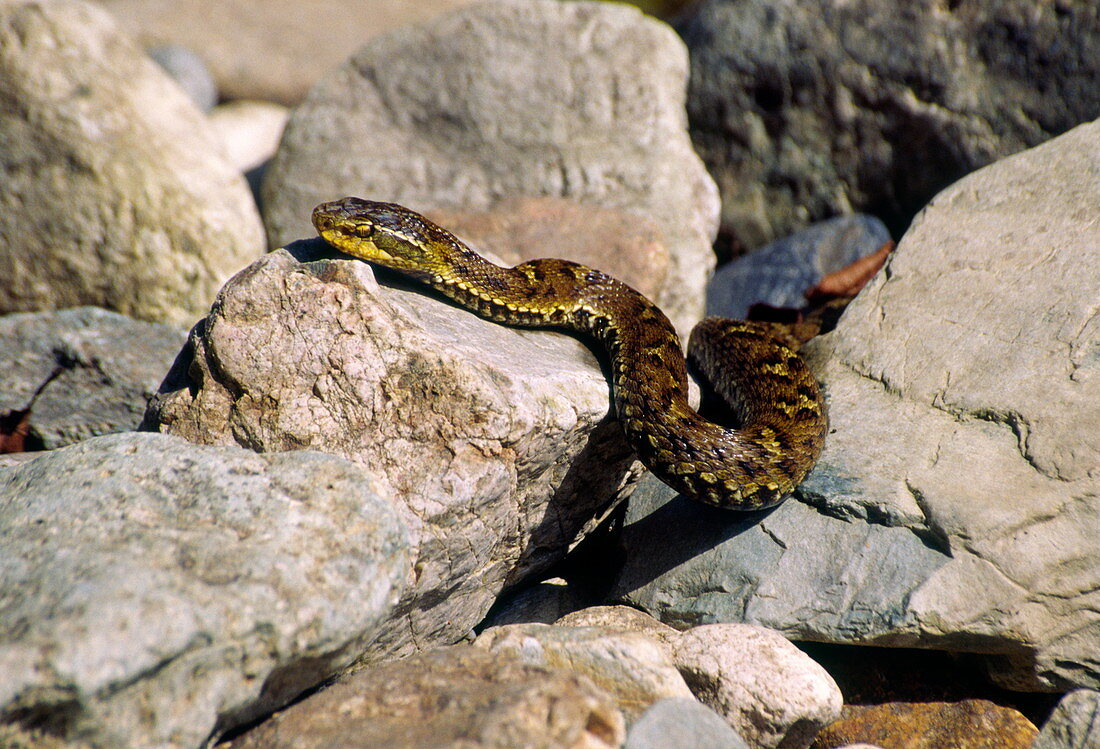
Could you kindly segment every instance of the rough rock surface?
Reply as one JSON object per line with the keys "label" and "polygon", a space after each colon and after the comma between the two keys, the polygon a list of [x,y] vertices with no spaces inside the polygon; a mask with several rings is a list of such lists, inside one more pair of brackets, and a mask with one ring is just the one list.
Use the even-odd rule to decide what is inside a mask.
{"label": "rough rock surface", "polygon": [[679,28],[691,52],[690,115],[693,139],[722,191],[722,231],[752,249],[820,218],[857,211],[873,212],[898,231],[939,190],[971,171],[1100,116],[1100,6],[1091,2],[1037,2],[1030,0],[979,2],[910,1],[897,6],[877,0],[795,0],[778,4],[769,0],[710,0],[699,5]]}
{"label": "rough rock surface", "polygon": [[714,624],[691,628],[676,638],[672,657],[697,699],[722,714],[747,742],[762,749],[805,749],[820,729],[839,717],[843,701],[840,690],[826,671],[779,634],[766,628],[742,624]]}
{"label": "rough rock surface", "polygon": [[[194,330],[190,346],[151,405],[147,424],[200,443],[239,444],[261,452],[313,448],[345,457],[367,468],[398,498],[416,550],[415,578],[376,650],[392,652],[456,642],[480,621],[503,588],[561,557],[581,528],[624,485],[633,459],[616,422],[608,420],[609,386],[590,352],[577,340],[557,333],[508,329],[427,295],[419,288],[411,291],[379,286],[368,263],[343,258],[299,262],[284,249],[260,259],[225,286],[206,321]],[[291,250],[304,260],[332,255],[320,239],[297,242]]]}
{"label": "rough rock surface", "polygon": [[764,303],[775,307],[799,309],[807,303],[803,293],[828,274],[842,269],[864,256],[873,253],[891,238],[882,222],[871,216],[857,215],[840,217],[821,222],[796,233],[777,240],[745,256],[736,259],[718,269],[708,284],[706,310],[708,315],[744,319],[753,303]]}
{"label": "rough rock surface", "polygon": [[1093,123],[971,175],[938,196],[904,237],[891,261],[847,310],[835,332],[810,344],[812,363],[827,388],[832,429],[820,463],[797,496],[761,519],[721,516],[655,490],[633,500],[625,531],[627,562],[617,594],[673,623],[740,621],[763,624],[795,638],[934,647],[993,654],[991,665],[1000,683],[1034,690],[1097,685],[1100,593],[1100,474],[1100,331],[1096,292],[1100,285],[1100,226],[1094,219],[1100,200],[1100,123]]}
{"label": "rough rock surface", "polygon": [[287,105],[296,104],[315,81],[375,35],[470,2],[465,0],[266,0],[261,6],[250,0],[219,0],[151,3],[147,0],[95,0],[122,22],[129,24],[144,45],[180,44],[196,51],[209,65],[225,98],[269,100]]}
{"label": "rough rock surface", "polygon": [[272,247],[312,234],[309,213],[316,204],[348,195],[398,202],[423,212],[438,209],[486,210],[502,199],[547,195],[623,210],[656,222],[671,254],[670,279],[656,299],[683,334],[702,315],[704,282],[714,263],[711,242],[716,228],[717,194],[687,135],[684,105],[687,58],[683,45],[668,27],[625,5],[543,0],[501,0],[477,5],[373,39],[350,60],[324,77],[295,111],[264,182],[265,221]]}
{"label": "rough rock surface", "polygon": [[1042,728],[1030,749],[1087,749],[1100,745],[1100,692],[1087,689],[1073,691],[1064,696]]}
{"label": "rough rock surface", "polygon": [[116,313],[92,307],[81,307],[53,312],[16,314],[0,317],[0,424],[10,427],[2,430],[9,435],[20,425],[25,435],[23,449],[53,449],[97,435],[137,429],[149,401],[187,338],[184,332],[170,326],[136,321]]}
{"label": "rough rock surface", "polygon": [[655,703],[631,726],[623,749],[749,749],[748,745],[717,713],[693,699],[675,698],[665,698]]}
{"label": "rough rock surface", "polygon": [[268,712],[347,665],[361,651],[395,600],[410,570],[406,532],[389,502],[373,491],[371,477],[345,460],[310,452],[260,456],[238,448],[202,447],[165,435],[131,434],[95,438],[45,454],[19,467],[0,470],[0,652],[0,722],[27,726],[65,740],[114,747],[196,747],[212,735]]}
{"label": "rough rock surface", "polygon": [[983,700],[967,700],[957,703],[890,703],[879,705],[845,705],[841,718],[823,730],[814,742],[812,749],[832,749],[856,742],[878,744],[896,749],[941,749],[945,747],[964,747],[968,749],[1031,749],[1037,733],[1036,729],[1020,712]]}
{"label": "rough rock surface", "polygon": [[614,749],[623,744],[623,720],[611,698],[582,677],[565,671],[528,664],[508,654],[488,652],[464,645],[435,650],[357,672],[289,709],[232,742],[231,749],[304,749],[396,747],[427,749],[448,747],[508,749],[512,747]]}
{"label": "rough rock surface", "polygon": [[260,254],[265,246],[259,217],[244,179],[224,158],[202,114],[166,74],[117,29],[106,13],[88,3],[45,0],[0,4],[0,200],[0,311],[38,311],[87,304],[107,307],[139,319],[189,325],[202,314],[229,275]]}
{"label": "rough rock surface", "polygon": [[491,628],[482,633],[473,644],[493,652],[514,655],[527,664],[565,669],[586,677],[609,694],[613,695],[627,722],[631,723],[656,701],[666,698],[692,698],[692,693],[664,648],[652,638],[642,633],[597,626],[570,626],[535,624],[518,624]]}

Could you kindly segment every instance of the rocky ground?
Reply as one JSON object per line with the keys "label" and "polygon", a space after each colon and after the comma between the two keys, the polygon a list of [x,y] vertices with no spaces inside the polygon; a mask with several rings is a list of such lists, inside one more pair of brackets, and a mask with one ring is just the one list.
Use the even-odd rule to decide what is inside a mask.
{"label": "rocky ground", "polygon": [[[143,4],[121,0],[11,0],[0,4],[0,695],[0,747],[753,747],[983,747],[1083,749],[1100,745],[1100,97],[1100,13],[1091,2],[918,2],[885,12],[877,2],[712,0],[688,7],[670,26],[625,5],[547,0],[412,3],[340,2]],[[860,295],[802,350],[827,393],[832,428],[819,466],[787,503],[759,514],[726,514],[677,495],[638,466],[613,420],[602,361],[571,336],[497,326],[326,246],[308,226],[313,205],[347,195],[397,201],[426,213],[503,262],[558,255],[610,270],[656,299],[685,334],[703,314],[793,316],[820,279],[859,276]],[[898,247],[864,287],[866,256],[882,259],[893,238]]]}

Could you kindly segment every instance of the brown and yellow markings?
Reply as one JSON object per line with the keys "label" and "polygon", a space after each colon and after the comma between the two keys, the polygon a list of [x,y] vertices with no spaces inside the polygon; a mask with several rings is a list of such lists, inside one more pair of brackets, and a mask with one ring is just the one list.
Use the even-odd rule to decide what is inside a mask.
{"label": "brown and yellow markings", "polygon": [[708,362],[707,378],[730,400],[741,421],[739,429],[724,428],[699,416],[688,404],[686,371],[678,337],[668,320],[656,306],[625,284],[592,268],[557,259],[530,261],[505,269],[484,260],[448,232],[402,206],[347,198],[318,206],[313,213],[314,225],[325,240],[344,253],[414,276],[482,316],[511,324],[535,327],[566,327],[596,336],[610,351],[617,411],[625,433],[647,466],[670,486],[701,501],[729,509],[754,510],[776,504],[804,478],[819,456],[827,427],[824,403],[816,382],[801,360],[763,325],[710,319],[700,324],[698,361]]}

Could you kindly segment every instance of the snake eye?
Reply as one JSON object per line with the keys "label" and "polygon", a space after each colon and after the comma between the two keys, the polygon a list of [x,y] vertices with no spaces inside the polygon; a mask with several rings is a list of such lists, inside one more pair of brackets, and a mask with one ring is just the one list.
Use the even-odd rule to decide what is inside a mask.
{"label": "snake eye", "polygon": [[373,227],[368,223],[360,223],[353,226],[353,233],[360,238],[367,238],[371,235]]}

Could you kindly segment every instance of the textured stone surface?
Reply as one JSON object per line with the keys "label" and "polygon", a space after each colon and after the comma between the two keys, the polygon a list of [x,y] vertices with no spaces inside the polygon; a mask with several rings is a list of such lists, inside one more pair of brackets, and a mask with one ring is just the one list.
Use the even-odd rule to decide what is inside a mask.
{"label": "textured stone surface", "polygon": [[841,718],[820,732],[811,749],[834,749],[858,742],[898,749],[941,749],[945,747],[956,747],[960,749],[1029,749],[1037,734],[1036,728],[1022,715],[1013,709],[999,706],[984,700],[967,700],[957,703],[890,703],[870,706],[846,705]]}
{"label": "textured stone surface", "polygon": [[512,747],[614,749],[623,742],[623,720],[610,697],[584,678],[568,672],[525,663],[510,655],[456,645],[357,672],[282,713],[232,742],[231,749],[306,749],[396,747],[423,749],[450,747],[508,749]]}
{"label": "textured stone surface", "polygon": [[1097,684],[1100,592],[1100,476],[1100,321],[1095,307],[1100,280],[1100,225],[1093,219],[1100,200],[1100,124],[1093,123],[971,175],[937,197],[901,242],[889,264],[851,305],[833,333],[810,344],[811,359],[827,390],[832,428],[821,461],[793,501],[753,521],[696,508],[663,492],[635,495],[626,526],[627,562],[617,594],[674,624],[745,620],[777,629],[792,637],[826,641],[928,646],[992,654],[993,673],[1002,684],[1030,690]]}
{"label": "textured stone surface", "polygon": [[467,0],[267,0],[261,6],[249,0],[190,0],[183,2],[136,0],[97,0],[149,47],[169,43],[184,45],[199,54],[209,65],[225,98],[269,100],[289,105],[296,103],[316,80],[375,35],[465,4]]}
{"label": "textured stone surface", "polygon": [[693,699],[675,698],[665,698],[655,703],[631,726],[623,749],[749,749],[748,745],[717,713]]}
{"label": "textured stone surface", "polygon": [[[905,603],[917,588],[950,559],[905,528],[847,521],[821,514],[802,503],[791,499],[768,514],[742,516],[714,510],[680,496],[648,474],[633,493],[623,532],[627,559],[613,594],[679,628],[717,622],[750,622],[778,630],[792,638],[832,641],[879,641],[902,646],[914,642],[912,617]],[[674,538],[667,530],[676,527]]]}
{"label": "textured stone surface", "polygon": [[614,696],[628,723],[637,718],[657,700],[671,697],[692,698],[692,694],[665,649],[654,639],[642,633],[597,626],[582,627],[538,624],[516,624],[488,629],[477,638],[474,645],[498,653],[514,655],[529,664],[565,669],[586,677],[609,694]]}
{"label": "textured stone surface", "polygon": [[[368,263],[330,258],[300,263],[284,249],[263,257],[227,285],[149,412],[148,423],[198,443],[240,444],[263,452],[309,447],[345,457],[367,468],[398,498],[416,549],[415,578],[378,647],[389,652],[456,642],[480,621],[503,588],[560,558],[582,527],[625,483],[633,458],[616,423],[608,421],[609,386],[588,350],[579,341],[557,333],[508,329],[422,293],[379,286]],[[290,249],[305,260],[330,253],[321,240],[307,240]]]}
{"label": "textured stone surface", "polygon": [[560,197],[629,212],[657,223],[672,259],[668,282],[656,299],[683,333],[702,314],[704,282],[714,262],[710,244],[716,228],[717,193],[687,137],[684,105],[687,58],[682,44],[668,27],[624,5],[538,0],[502,0],[469,7],[419,26],[406,28],[374,39],[347,62],[324,77],[293,114],[264,182],[265,221],[273,247],[312,234],[309,213],[319,202],[349,195],[401,203],[425,213],[435,209],[486,210],[502,199],[536,196]]}
{"label": "textured stone surface", "polygon": [[971,171],[1100,116],[1100,6],[1092,2],[1037,2],[1030,0],[983,2],[911,1],[898,5],[880,0],[796,0],[780,3],[764,0],[712,0],[699,4],[680,27],[692,57],[689,107],[694,141],[723,193],[723,232],[752,249],[815,220],[856,210],[876,214],[898,230],[939,190]]}
{"label": "textured stone surface", "polygon": [[681,634],[673,644],[673,660],[697,698],[723,716],[751,746],[763,748],[805,749],[820,729],[840,716],[842,697],[839,689],[827,672],[778,633],[762,627],[742,624],[715,624],[696,627]]}
{"label": "textured stone surface", "polygon": [[114,747],[198,747],[210,736],[272,710],[346,665],[366,646],[410,572],[406,533],[390,503],[372,490],[371,477],[347,461],[316,453],[258,455],[236,448],[201,447],[164,435],[130,434],[94,438],[44,455],[19,467],[0,471],[0,671],[0,713],[4,723],[23,724],[64,739]]}
{"label": "textured stone surface", "polygon": [[224,158],[200,111],[168,76],[121,32],[103,11],[87,3],[44,0],[0,5],[0,207],[0,311],[36,311],[87,304],[107,307],[143,320],[189,325],[205,311],[218,288],[229,276],[264,250],[260,220],[244,179]]}
{"label": "textured stone surface", "polygon": [[6,423],[23,421],[26,432],[26,449],[53,449],[97,435],[136,429],[152,396],[187,338],[184,332],[170,326],[137,321],[109,311],[89,306],[52,312],[16,314],[0,317],[0,418]]}
{"label": "textured stone surface", "polygon": [[1042,728],[1030,749],[1087,749],[1100,745],[1100,692],[1088,689],[1079,689],[1064,696]]}
{"label": "textured stone surface", "polygon": [[803,293],[826,275],[839,270],[876,250],[891,239],[884,225],[874,217],[858,215],[841,217],[825,221],[771,243],[718,269],[707,286],[707,314],[738,319],[745,318],[752,303],[765,303],[775,307],[802,308],[806,303]]}

